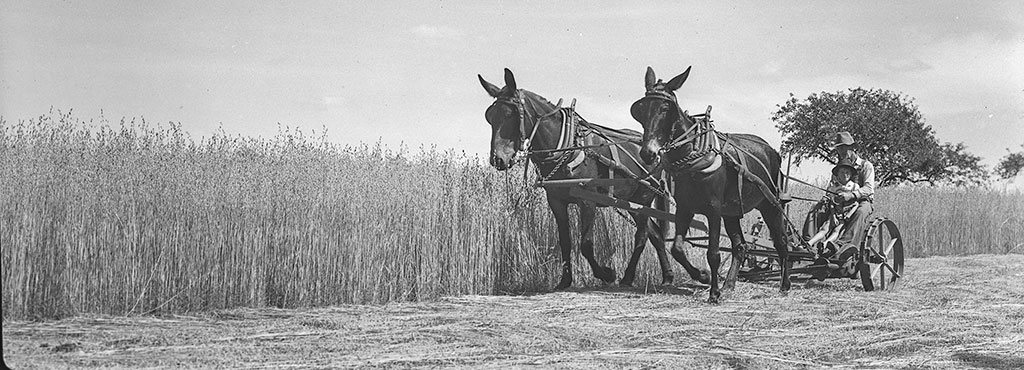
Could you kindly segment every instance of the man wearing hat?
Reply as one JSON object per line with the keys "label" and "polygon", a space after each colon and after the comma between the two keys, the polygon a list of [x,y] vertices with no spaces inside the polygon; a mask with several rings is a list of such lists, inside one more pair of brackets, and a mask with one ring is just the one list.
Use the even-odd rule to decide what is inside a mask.
{"label": "man wearing hat", "polygon": [[856,182],[859,187],[850,191],[843,191],[837,194],[836,199],[844,203],[855,202],[859,203],[857,210],[848,218],[845,233],[839,237],[837,242],[840,252],[851,246],[857,247],[853,242],[862,240],[867,221],[873,211],[872,206],[875,183],[875,170],[873,164],[869,161],[860,157],[855,150],[855,142],[850,133],[845,131],[837,133],[836,140],[833,150],[838,154],[840,163],[852,164],[856,171]]}

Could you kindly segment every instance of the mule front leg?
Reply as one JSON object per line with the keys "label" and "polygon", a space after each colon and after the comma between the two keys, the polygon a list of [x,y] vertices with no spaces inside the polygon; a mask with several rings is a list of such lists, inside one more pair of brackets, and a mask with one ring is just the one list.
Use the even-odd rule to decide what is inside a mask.
{"label": "mule front leg", "polygon": [[660,227],[658,221],[650,220],[652,227],[649,227],[647,235],[656,253],[663,276],[662,285],[672,285],[674,280],[673,270],[667,255],[665,245],[666,232],[664,225],[670,225],[670,222],[662,222]]}
{"label": "mule front leg", "polygon": [[707,260],[710,270],[710,289],[708,303],[718,303],[721,295],[718,282],[719,278],[719,270],[721,262],[720,250],[721,216],[718,214],[707,214],[708,224],[708,233],[709,237],[708,241]]}
{"label": "mule front leg", "polygon": [[580,238],[580,250],[582,255],[586,258],[592,269],[594,276],[606,283],[611,283],[615,281],[615,272],[612,268],[600,265],[596,259],[593,246],[593,228],[596,216],[596,206],[592,203],[584,203],[579,206]]}
{"label": "mule front leg", "polygon": [[676,212],[675,222],[676,236],[671,250],[671,254],[676,261],[680,263],[690,276],[693,279],[703,284],[709,284],[708,272],[700,270],[691,264],[687,257],[685,250],[686,236],[689,230],[689,226],[694,217],[694,213],[684,210],[680,207]]}
{"label": "mule front leg", "polygon": [[548,196],[548,202],[554,216],[558,230],[558,243],[560,247],[562,266],[562,272],[560,281],[554,290],[562,290],[571,286],[573,282],[571,259],[571,243],[569,222],[568,209],[568,204],[567,202]]}

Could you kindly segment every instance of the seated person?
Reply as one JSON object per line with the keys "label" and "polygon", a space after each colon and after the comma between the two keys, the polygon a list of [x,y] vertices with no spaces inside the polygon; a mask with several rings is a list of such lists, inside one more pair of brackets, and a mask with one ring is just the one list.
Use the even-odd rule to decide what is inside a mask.
{"label": "seated person", "polygon": [[857,171],[852,160],[846,159],[839,162],[832,170],[833,175],[827,190],[826,198],[821,202],[827,202],[830,195],[838,208],[830,210],[827,221],[822,224],[818,231],[808,242],[812,247],[824,240],[826,245],[822,254],[833,254],[837,251],[834,242],[839,236],[837,227],[841,220],[847,219],[855,209],[858,203],[854,200],[845,200],[837,195],[847,192],[857,192],[860,188],[856,181]]}
{"label": "seated person", "polygon": [[847,217],[842,234],[836,241],[837,246],[843,251],[850,248],[857,248],[859,243],[864,239],[864,233],[873,210],[873,195],[875,191],[875,169],[873,163],[857,154],[857,145],[850,132],[838,132],[833,149],[838,156],[839,160],[851,160],[857,170],[856,181],[860,188],[852,192],[842,192],[836,197],[842,197],[843,201],[854,201],[859,203],[852,213]]}

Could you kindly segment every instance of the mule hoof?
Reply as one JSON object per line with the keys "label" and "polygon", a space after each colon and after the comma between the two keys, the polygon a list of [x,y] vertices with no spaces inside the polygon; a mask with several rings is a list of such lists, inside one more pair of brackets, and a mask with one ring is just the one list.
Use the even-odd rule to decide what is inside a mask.
{"label": "mule hoof", "polygon": [[720,300],[718,296],[712,295],[710,297],[709,295],[708,302],[710,304],[719,304],[720,302]]}
{"label": "mule hoof", "polygon": [[693,280],[705,285],[710,285],[710,272],[707,270],[697,270],[688,270],[689,275]]}
{"label": "mule hoof", "polygon": [[789,281],[784,281],[780,286],[780,291],[783,292],[789,291],[791,288],[791,282]]}
{"label": "mule hoof", "polygon": [[608,267],[604,267],[602,272],[600,276],[596,276],[601,280],[606,283],[614,283],[616,275],[614,269]]}
{"label": "mule hoof", "polygon": [[669,286],[674,285],[674,277],[671,275],[666,275],[668,276],[663,276],[662,286],[663,285]]}
{"label": "mule hoof", "polygon": [[619,286],[626,287],[632,287],[633,280],[632,278],[628,279],[624,278],[620,279],[619,283]]}
{"label": "mule hoof", "polygon": [[572,285],[573,281],[570,275],[568,278],[564,277],[561,280],[558,285],[554,288],[557,292],[559,290],[564,290],[568,288]]}
{"label": "mule hoof", "polygon": [[710,278],[710,271],[706,270],[702,270],[700,276],[697,280],[703,284],[710,284],[711,279]]}

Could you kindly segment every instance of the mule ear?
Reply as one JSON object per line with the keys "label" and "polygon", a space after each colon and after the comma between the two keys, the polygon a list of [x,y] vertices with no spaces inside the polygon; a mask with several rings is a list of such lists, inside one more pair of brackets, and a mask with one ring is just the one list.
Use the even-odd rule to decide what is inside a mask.
{"label": "mule ear", "polygon": [[504,73],[505,82],[506,86],[505,87],[506,93],[513,94],[517,89],[515,79],[513,73],[507,68],[504,69],[505,75]]}
{"label": "mule ear", "polygon": [[648,65],[645,77],[645,89],[648,91],[652,90],[652,89],[656,83],[656,78],[655,73],[652,68]]}
{"label": "mule ear", "polygon": [[501,90],[501,89],[494,85],[484,80],[482,76],[478,74],[478,78],[481,84],[487,93],[492,97],[497,97]]}
{"label": "mule ear", "polygon": [[692,66],[690,66],[681,74],[677,76],[672,79],[666,84],[666,88],[671,91],[677,90],[685,81],[688,77],[688,75]]}

